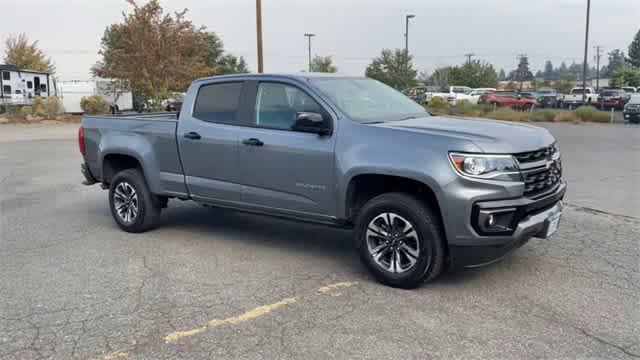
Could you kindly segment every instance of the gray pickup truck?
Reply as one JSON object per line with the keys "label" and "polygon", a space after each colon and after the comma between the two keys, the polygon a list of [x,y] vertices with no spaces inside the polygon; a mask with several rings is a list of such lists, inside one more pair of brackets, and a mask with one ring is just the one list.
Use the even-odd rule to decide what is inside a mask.
{"label": "gray pickup truck", "polygon": [[109,192],[109,204],[114,220],[121,229],[132,233],[147,231],[158,224],[161,211],[171,199],[191,200],[204,205],[240,210],[354,229],[355,242],[364,263],[379,281],[392,286],[409,288],[434,278],[450,266],[477,266],[493,262],[534,237],[548,238],[557,230],[565,191],[560,155],[555,139],[545,128],[499,121],[459,119],[432,116],[424,108],[388,86],[368,78],[313,74],[283,75],[245,74],[198,79],[190,86],[179,114],[152,114],[145,116],[86,116],[78,133],[85,184],[101,183]]}

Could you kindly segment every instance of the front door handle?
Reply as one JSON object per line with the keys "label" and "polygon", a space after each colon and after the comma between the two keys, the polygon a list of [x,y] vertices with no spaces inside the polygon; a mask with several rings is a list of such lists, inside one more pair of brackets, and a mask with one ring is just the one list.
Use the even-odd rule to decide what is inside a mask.
{"label": "front door handle", "polygon": [[184,134],[184,138],[193,140],[197,140],[201,139],[201,135],[196,132],[189,132]]}
{"label": "front door handle", "polygon": [[256,146],[263,146],[264,144],[262,141],[256,138],[251,138],[242,140],[243,145]]}

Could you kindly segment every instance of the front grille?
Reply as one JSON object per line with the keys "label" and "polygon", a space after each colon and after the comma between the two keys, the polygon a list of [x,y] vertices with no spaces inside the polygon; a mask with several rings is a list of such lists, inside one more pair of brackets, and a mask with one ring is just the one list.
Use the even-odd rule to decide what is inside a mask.
{"label": "front grille", "polygon": [[535,197],[539,195],[544,194],[555,189],[561,180],[562,170],[561,160],[557,159],[550,162],[547,166],[540,168],[536,168],[523,172],[524,181],[525,181],[524,195],[528,197]]}
{"label": "front grille", "polygon": [[552,157],[557,151],[555,144],[538,150],[527,152],[518,153],[514,155],[520,164],[534,162],[552,158]]}

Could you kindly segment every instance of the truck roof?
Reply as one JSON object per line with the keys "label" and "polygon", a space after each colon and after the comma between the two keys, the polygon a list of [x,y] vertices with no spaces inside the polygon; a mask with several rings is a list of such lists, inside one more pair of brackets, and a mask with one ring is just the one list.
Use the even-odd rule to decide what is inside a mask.
{"label": "truck roof", "polygon": [[219,75],[197,79],[196,82],[218,79],[263,79],[286,78],[298,80],[306,80],[320,78],[360,78],[364,79],[366,77],[360,76],[354,76],[337,73],[330,73],[302,72],[300,73],[248,73],[224,75]]}

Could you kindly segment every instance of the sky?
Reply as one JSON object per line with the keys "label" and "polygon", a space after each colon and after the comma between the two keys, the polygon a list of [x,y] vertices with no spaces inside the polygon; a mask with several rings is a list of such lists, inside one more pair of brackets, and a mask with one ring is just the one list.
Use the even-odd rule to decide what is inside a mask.
{"label": "sky", "polygon": [[[490,62],[498,69],[503,68],[508,72],[516,67],[518,54],[527,54],[533,71],[543,68],[545,60],[550,60],[557,66],[561,61],[582,63],[585,30],[586,0],[262,0],[265,72],[297,72],[307,68],[307,43],[304,33],[315,33],[312,43],[312,54],[332,57],[340,72],[353,75],[363,75],[367,64],[385,48],[404,48],[405,14],[415,14],[409,26],[409,50],[414,56],[414,67],[420,71],[432,72],[437,66],[463,64],[466,53],[475,53],[474,58]],[[124,0],[0,0],[0,54],[4,54],[4,41],[10,34],[27,33],[30,39],[39,41],[39,45],[55,62],[60,80],[84,80],[90,78],[90,67],[97,61],[100,40],[106,25],[122,21],[122,13],[132,9]],[[228,52],[245,57],[252,71],[257,71],[255,0],[159,0],[166,11],[189,9],[188,18],[221,36]],[[589,42],[589,61],[593,63],[594,45],[601,45],[605,53],[615,48],[626,49],[640,27],[640,0],[592,0]]]}

